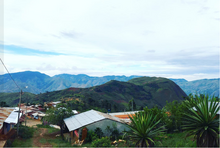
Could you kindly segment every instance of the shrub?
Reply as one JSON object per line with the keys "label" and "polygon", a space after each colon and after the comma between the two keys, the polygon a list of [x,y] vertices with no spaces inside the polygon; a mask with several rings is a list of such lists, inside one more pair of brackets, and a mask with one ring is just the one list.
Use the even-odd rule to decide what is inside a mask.
{"label": "shrub", "polygon": [[118,130],[119,129],[114,129],[111,134],[111,140],[113,140],[113,141],[118,139],[118,138],[120,134]]}
{"label": "shrub", "polygon": [[22,124],[19,128],[19,136],[22,138],[27,139],[33,137],[33,134],[35,130],[33,127],[22,126]]}
{"label": "shrub", "polygon": [[170,116],[168,116],[168,117],[165,121],[166,129],[167,127],[167,132],[170,133],[174,132],[175,130],[182,131],[182,127],[181,129],[182,123],[182,113],[187,111],[187,108],[182,104],[184,103],[181,103],[175,100],[176,101],[170,102],[168,103],[166,100],[166,104],[165,109],[170,112]]}
{"label": "shrub", "polygon": [[89,143],[99,138],[98,137],[95,133],[96,132],[92,131],[87,130],[87,135],[85,141],[87,143]]}
{"label": "shrub", "polygon": [[100,138],[105,134],[103,133],[101,128],[97,127],[95,130],[95,134],[99,137],[97,138]]}
{"label": "shrub", "polygon": [[92,142],[91,146],[94,147],[110,147],[111,146],[111,142],[109,138],[107,137],[103,137],[100,139],[98,139]]}

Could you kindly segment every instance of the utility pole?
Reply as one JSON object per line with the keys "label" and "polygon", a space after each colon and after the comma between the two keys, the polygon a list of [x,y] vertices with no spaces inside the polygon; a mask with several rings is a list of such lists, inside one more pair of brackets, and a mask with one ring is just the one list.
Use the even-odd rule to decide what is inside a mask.
{"label": "utility pole", "polygon": [[[27,97],[26,106],[25,119],[25,125],[26,127],[27,114],[27,109],[28,99],[28,95]],[[28,86],[25,87],[28,88]]]}
{"label": "utility pole", "polygon": [[17,126],[17,137],[19,133],[19,125],[20,111],[21,101],[22,89],[20,93],[19,107],[18,115]]}
{"label": "utility pole", "polygon": [[25,126],[26,126],[27,114],[27,106],[28,102],[27,104],[28,101],[26,101],[26,106],[25,119]]}

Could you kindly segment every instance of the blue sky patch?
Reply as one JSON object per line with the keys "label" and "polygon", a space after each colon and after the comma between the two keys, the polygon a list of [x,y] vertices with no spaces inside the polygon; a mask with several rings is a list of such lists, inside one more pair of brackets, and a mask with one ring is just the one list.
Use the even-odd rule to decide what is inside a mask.
{"label": "blue sky patch", "polygon": [[7,52],[15,54],[26,55],[63,55],[65,54],[54,52],[50,52],[42,51],[34,49],[26,48],[13,45],[4,45],[4,52]]}

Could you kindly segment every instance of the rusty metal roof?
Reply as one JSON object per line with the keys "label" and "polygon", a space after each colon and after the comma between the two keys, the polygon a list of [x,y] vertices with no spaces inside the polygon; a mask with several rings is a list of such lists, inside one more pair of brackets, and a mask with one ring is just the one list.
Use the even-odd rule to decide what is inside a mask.
{"label": "rusty metal roof", "polygon": [[12,111],[13,113],[14,108],[8,107],[0,107],[0,130],[2,128],[3,124],[3,123],[8,117],[11,113]]}

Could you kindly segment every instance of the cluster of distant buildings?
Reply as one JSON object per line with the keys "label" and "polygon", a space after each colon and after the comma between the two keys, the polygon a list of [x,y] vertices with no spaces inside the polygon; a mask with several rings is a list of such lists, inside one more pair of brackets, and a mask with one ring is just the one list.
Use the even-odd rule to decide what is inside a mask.
{"label": "cluster of distant buildings", "polygon": [[[111,128],[116,128],[121,132],[127,128],[125,124],[130,122],[129,115],[134,115],[137,111],[130,112],[112,113],[103,113],[98,111],[92,110],[87,111],[82,113],[79,113],[75,110],[73,110],[74,115],[68,118],[64,119],[65,124],[64,128],[69,131],[69,132],[64,135],[69,138],[73,140],[71,141],[75,141],[79,140],[79,136],[80,132],[82,132],[84,139],[81,140],[85,139],[87,132],[83,128],[86,126],[88,130],[93,130],[97,128],[97,127],[101,128],[104,133],[105,134],[106,134],[105,129],[107,125]],[[10,135],[11,131],[13,131],[15,135],[15,130],[12,130],[15,125],[19,122],[20,124],[25,121],[25,117],[37,120],[44,120],[46,109],[52,107],[56,107],[62,101],[56,101],[58,102],[54,102],[44,103],[44,108],[43,106],[39,104],[35,105],[29,105],[21,104],[20,107],[20,112],[19,121],[18,118],[19,107],[1,107],[0,110],[0,141],[9,138],[11,138],[7,136]]]}
{"label": "cluster of distant buildings", "polygon": [[25,117],[34,119],[38,120],[42,120],[43,119],[45,115],[45,107],[48,108],[51,107],[56,107],[57,104],[62,103],[59,101],[55,102],[51,102],[47,103],[44,104],[44,108],[43,106],[39,104],[37,105],[32,105],[26,106],[28,105],[22,104],[20,106],[20,112],[19,121],[18,119],[19,107],[0,107],[0,141],[11,137],[8,137],[8,136],[16,124],[19,122],[20,124],[25,121]]}

